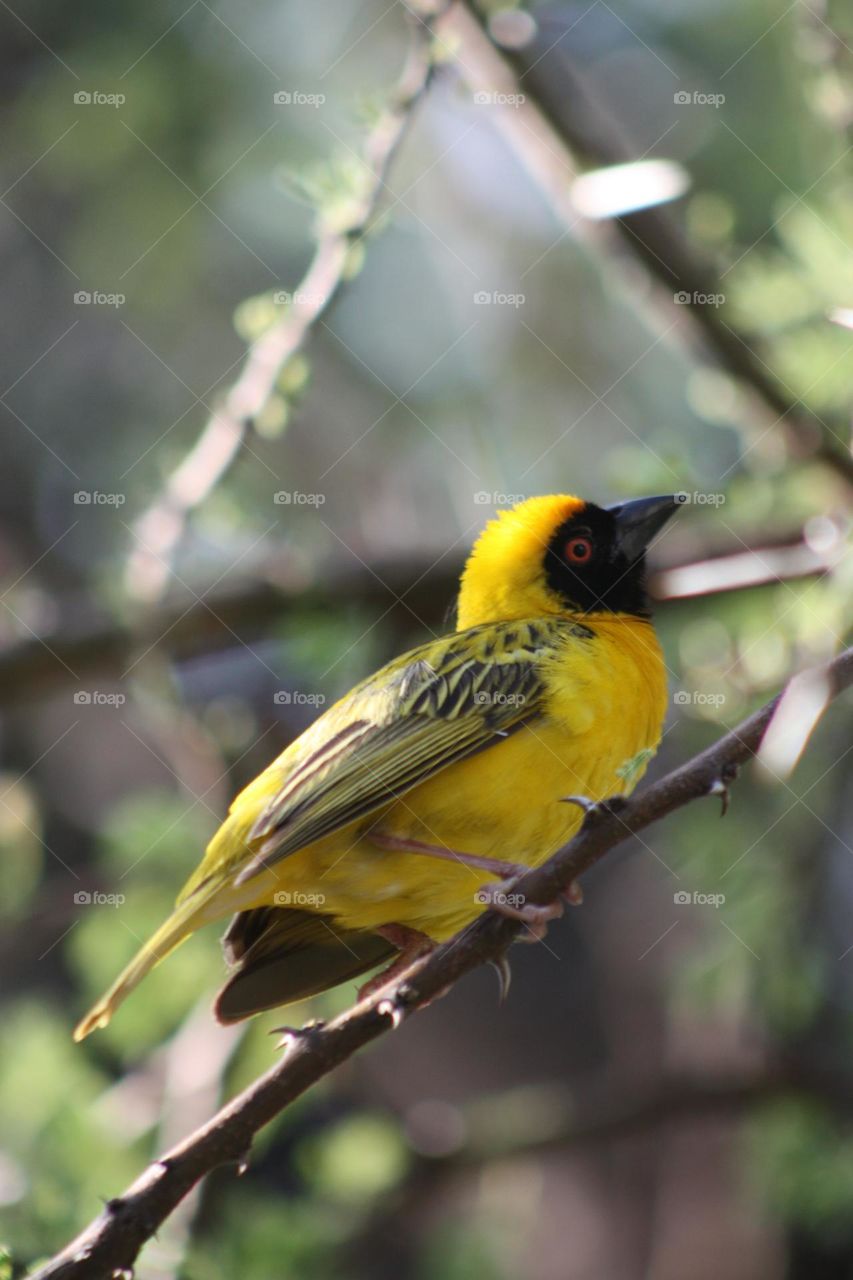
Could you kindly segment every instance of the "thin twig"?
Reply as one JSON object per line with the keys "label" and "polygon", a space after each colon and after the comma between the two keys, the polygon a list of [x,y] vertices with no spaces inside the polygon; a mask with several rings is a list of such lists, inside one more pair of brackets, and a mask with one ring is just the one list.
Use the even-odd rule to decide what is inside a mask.
{"label": "thin twig", "polygon": [[[489,910],[472,925],[413,966],[396,985],[379,992],[325,1026],[311,1026],[285,1036],[283,1060],[230,1102],[207,1124],[150,1165],[122,1197],[109,1201],[99,1216],[69,1247],[39,1270],[31,1280],[105,1280],[132,1266],[141,1248],[201,1178],[220,1165],[245,1162],[255,1135],[290,1103],[346,1059],[440,995],[465,974],[484,963],[500,959],[522,926]],[[779,701],[779,695],[712,746],[617,808],[600,807],[587,816],[579,833],[539,868],[524,874],[513,887],[529,903],[543,904],[554,901],[564,888],[627,837],[691,801],[711,795],[725,795],[738,767],[756,753]],[[849,649],[821,669],[833,697],[853,683],[853,649]]]}
{"label": "thin twig", "polygon": [[386,176],[404,138],[416,107],[430,85],[434,68],[431,47],[431,22],[412,17],[412,36],[408,59],[389,101],[368,134],[362,149],[363,189],[351,199],[346,218],[324,219],[321,214],[314,257],[283,315],[251,345],[236,381],[210,416],[195,445],[168,478],[162,492],[134,524],[136,541],[126,566],[125,583],[130,598],[147,604],[160,598],[169,579],[171,565],[191,513],[201,505],[231,468],[253,425],[272,397],[284,366],[305,343],[314,325],[326,311],[345,280],[352,249],[371,228],[386,184]]}

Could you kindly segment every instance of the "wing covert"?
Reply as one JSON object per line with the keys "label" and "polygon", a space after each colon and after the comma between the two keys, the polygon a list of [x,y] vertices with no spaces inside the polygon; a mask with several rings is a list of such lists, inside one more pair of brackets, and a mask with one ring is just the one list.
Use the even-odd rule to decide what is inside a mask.
{"label": "wing covert", "polygon": [[283,779],[281,787],[255,821],[248,838],[257,854],[238,876],[239,884],[293,852],[395,800],[448,765],[495,744],[542,713],[542,687],[538,661],[543,655],[543,627],[517,623],[492,625],[446,636],[411,653],[377,673],[319,719],[308,733],[319,739]]}

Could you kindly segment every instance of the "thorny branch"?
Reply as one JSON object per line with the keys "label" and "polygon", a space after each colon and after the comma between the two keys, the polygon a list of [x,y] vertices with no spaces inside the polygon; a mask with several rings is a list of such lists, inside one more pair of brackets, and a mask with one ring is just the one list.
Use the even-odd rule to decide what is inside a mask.
{"label": "thorny branch", "polygon": [[[469,927],[412,966],[400,981],[380,991],[326,1025],[311,1025],[285,1034],[283,1060],[225,1106],[211,1121],[158,1159],[119,1197],[108,1201],[102,1213],[67,1248],[37,1271],[31,1280],[108,1280],[131,1268],[141,1249],[202,1177],[223,1164],[246,1162],[254,1136],[291,1102],[357,1051],[445,992],[466,973],[487,962],[499,962],[522,926],[489,910]],[[545,904],[555,900],[563,889],[627,837],[693,800],[712,795],[726,796],[739,766],[757,753],[780,700],[781,694],[703,752],[630,799],[588,811],[580,832],[540,867],[522,875],[512,888],[530,903]],[[853,647],[817,671],[832,698],[853,683]]]}

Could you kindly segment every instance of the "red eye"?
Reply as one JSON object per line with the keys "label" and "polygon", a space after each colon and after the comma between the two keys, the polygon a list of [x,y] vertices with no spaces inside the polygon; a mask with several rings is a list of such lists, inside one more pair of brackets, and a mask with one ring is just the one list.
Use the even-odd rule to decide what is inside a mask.
{"label": "red eye", "polygon": [[579,564],[586,563],[591,559],[592,553],[592,543],[590,539],[585,537],[578,537],[570,539],[565,545],[564,553],[566,561],[570,563]]}

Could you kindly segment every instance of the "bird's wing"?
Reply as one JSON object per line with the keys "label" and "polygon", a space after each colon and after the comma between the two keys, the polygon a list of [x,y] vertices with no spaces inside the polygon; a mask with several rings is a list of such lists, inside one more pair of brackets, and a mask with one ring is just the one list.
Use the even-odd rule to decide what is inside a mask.
{"label": "bird's wing", "polygon": [[500,742],[507,735],[542,714],[541,660],[555,641],[547,624],[526,622],[474,628],[428,643],[378,672],[320,718],[301,740],[298,752],[251,829],[249,843],[256,856],[238,872],[238,885],[295,851],[389,803],[450,764]]}

